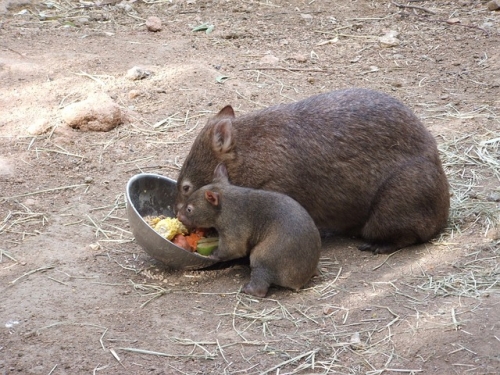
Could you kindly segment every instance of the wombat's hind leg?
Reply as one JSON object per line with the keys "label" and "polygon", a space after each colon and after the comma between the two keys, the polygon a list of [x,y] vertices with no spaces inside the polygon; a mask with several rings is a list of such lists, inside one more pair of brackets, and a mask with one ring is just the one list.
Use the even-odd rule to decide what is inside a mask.
{"label": "wombat's hind leg", "polygon": [[265,297],[270,286],[265,284],[267,283],[258,283],[251,281],[245,285],[242,290],[244,293],[252,295],[258,297]]}
{"label": "wombat's hind leg", "polygon": [[253,267],[251,273],[251,278],[249,282],[244,286],[242,290],[244,293],[259,297],[265,297],[269,288],[271,284],[269,280],[269,273],[264,269],[260,267]]}
{"label": "wombat's hind leg", "polygon": [[407,246],[428,241],[442,229],[446,223],[449,205],[449,195],[447,182],[441,167],[437,163],[422,157],[407,162],[404,166],[394,172],[380,188],[373,202],[370,215],[361,232],[362,236],[368,243],[361,246],[359,250],[369,250],[377,254],[390,253]]}

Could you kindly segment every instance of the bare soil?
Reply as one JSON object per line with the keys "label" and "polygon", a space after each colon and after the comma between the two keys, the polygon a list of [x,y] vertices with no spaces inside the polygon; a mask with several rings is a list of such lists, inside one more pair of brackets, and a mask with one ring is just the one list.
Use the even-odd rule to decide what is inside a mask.
{"label": "bare soil", "polygon": [[[500,374],[499,170],[500,116],[500,12],[489,11],[484,1],[310,1],[292,0],[256,1],[190,0],[121,2],[1,0],[0,13],[0,374],[285,374]],[[169,271],[135,244],[125,214],[124,188],[129,178],[143,170],[175,178],[194,138],[209,116],[230,103],[239,114],[335,89],[355,86],[368,87],[390,93],[414,109],[438,140],[451,185],[453,204],[449,228],[434,242],[405,249],[390,256],[377,256],[357,251],[358,239],[332,238],[324,239],[321,272],[300,293],[273,287],[267,299],[256,299],[238,292],[250,275],[245,260],[196,271]],[[128,120],[110,132],[85,132],[68,128],[61,120],[61,109],[93,92],[107,92],[120,106]],[[126,71],[136,65],[152,74],[136,82],[125,78]],[[146,30],[145,20],[150,16],[160,17],[163,27],[158,33]],[[387,48],[378,41],[391,30],[397,31],[398,44]],[[212,32],[191,30],[204,24],[214,26]]]}

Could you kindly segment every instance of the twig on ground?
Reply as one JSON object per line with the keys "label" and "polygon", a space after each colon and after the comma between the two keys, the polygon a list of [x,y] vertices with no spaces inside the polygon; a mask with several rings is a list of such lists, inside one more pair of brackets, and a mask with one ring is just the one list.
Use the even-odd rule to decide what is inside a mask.
{"label": "twig on ground", "polygon": [[420,10],[430,14],[436,15],[436,12],[430,10],[419,6],[411,5],[405,5],[397,3],[393,1],[391,1],[392,4],[399,8],[406,8]]}
{"label": "twig on ground", "polygon": [[49,192],[53,192],[55,191],[68,189],[81,187],[90,185],[88,184],[77,184],[75,185],[71,185],[54,188],[37,191],[13,196],[5,197],[0,197],[0,201],[4,200],[8,200],[17,198],[35,195]]}
{"label": "twig on ground", "polygon": [[305,357],[311,356],[311,357],[315,355],[319,350],[320,349],[315,349],[308,352],[299,355],[288,360],[284,361],[277,365],[272,367],[265,371],[260,373],[260,375],[264,375],[274,371],[288,364],[299,360]]}
{"label": "twig on ground", "polygon": [[120,350],[127,351],[135,353],[151,355],[174,358],[184,358],[203,359],[207,359],[211,360],[215,359],[215,355],[207,356],[209,355],[202,356],[204,355],[189,355],[171,354],[153,351],[143,349],[133,348],[117,348]]}
{"label": "twig on ground", "polygon": [[22,275],[9,283],[14,284],[19,280],[34,273],[49,270],[47,269],[52,269],[55,267],[53,266],[45,266],[27,272]]}
{"label": "twig on ground", "polygon": [[255,67],[253,68],[246,68],[240,69],[240,71],[263,70],[279,70],[293,72],[311,72],[326,73],[330,73],[332,72],[322,69],[303,68],[299,68],[273,67]]}
{"label": "twig on ground", "polygon": [[400,252],[401,249],[398,250],[388,255],[386,259],[380,264],[377,266],[373,268],[372,267],[372,271],[375,271],[376,270],[385,264],[391,257],[399,252]]}

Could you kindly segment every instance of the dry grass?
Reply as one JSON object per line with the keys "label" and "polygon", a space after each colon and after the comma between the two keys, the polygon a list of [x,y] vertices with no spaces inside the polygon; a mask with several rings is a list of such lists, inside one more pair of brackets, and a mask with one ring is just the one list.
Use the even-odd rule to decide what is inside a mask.
{"label": "dry grass", "polygon": [[450,217],[450,231],[455,232],[460,232],[478,224],[485,233],[500,225],[500,134],[500,118],[494,114],[490,108],[486,106],[480,107],[469,113],[460,113],[452,106],[446,106],[444,111],[440,109],[439,114],[432,116],[438,118],[452,118],[467,119],[484,118],[489,120],[492,126],[480,132],[461,134],[454,133],[452,136],[440,135],[441,141],[439,145],[443,163],[450,183],[452,193]]}

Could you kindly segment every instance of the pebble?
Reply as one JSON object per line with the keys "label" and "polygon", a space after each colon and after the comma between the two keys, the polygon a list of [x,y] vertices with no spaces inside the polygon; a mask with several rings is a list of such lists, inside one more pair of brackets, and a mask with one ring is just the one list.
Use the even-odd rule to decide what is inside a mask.
{"label": "pebble", "polygon": [[28,198],[22,203],[27,206],[32,206],[36,204],[38,202],[34,199],[32,198]]}
{"label": "pebble", "polygon": [[293,60],[294,60],[300,63],[304,63],[307,62],[308,58],[306,55],[300,54],[297,53],[290,56],[290,59]]}
{"label": "pebble", "polygon": [[500,9],[500,1],[498,0],[492,0],[487,3],[487,9],[491,11],[495,11]]}
{"label": "pebble", "polygon": [[85,25],[89,24],[90,21],[88,17],[80,17],[76,19],[75,22],[76,25]]}
{"label": "pebble", "polygon": [[83,131],[109,131],[123,122],[122,113],[119,106],[105,93],[90,94],[86,100],[69,105],[63,109],[61,115],[63,120],[69,127]]}
{"label": "pebble", "polygon": [[152,16],[148,17],[145,24],[148,31],[153,32],[157,32],[162,30],[162,22],[160,18],[155,16]]}
{"label": "pebble", "polygon": [[323,313],[324,315],[328,315],[334,312],[335,311],[337,310],[331,306],[325,306],[323,309]]}
{"label": "pebble", "polygon": [[379,43],[381,47],[388,48],[397,46],[401,43],[397,37],[399,33],[397,31],[391,30],[379,38]]}
{"label": "pebble", "polygon": [[130,80],[141,80],[146,78],[150,76],[151,72],[149,71],[136,66],[135,66],[130,69],[126,73],[125,77]]}
{"label": "pebble", "polygon": [[486,237],[489,239],[495,241],[499,239],[500,239],[500,228],[492,228],[487,232]]}
{"label": "pebble", "polygon": [[94,251],[100,250],[101,248],[100,244],[98,243],[91,243],[93,244],[89,244],[89,248]]}
{"label": "pebble", "polygon": [[50,126],[49,121],[45,118],[40,118],[36,120],[32,124],[28,126],[27,130],[28,134],[36,136],[39,135],[43,134],[48,131],[48,130]]}
{"label": "pebble", "polygon": [[133,89],[135,90],[130,90],[128,93],[128,98],[130,99],[134,99],[140,96],[141,95],[141,91],[137,90]]}
{"label": "pebble", "polygon": [[492,192],[487,198],[488,201],[493,202],[500,202],[500,192]]}

